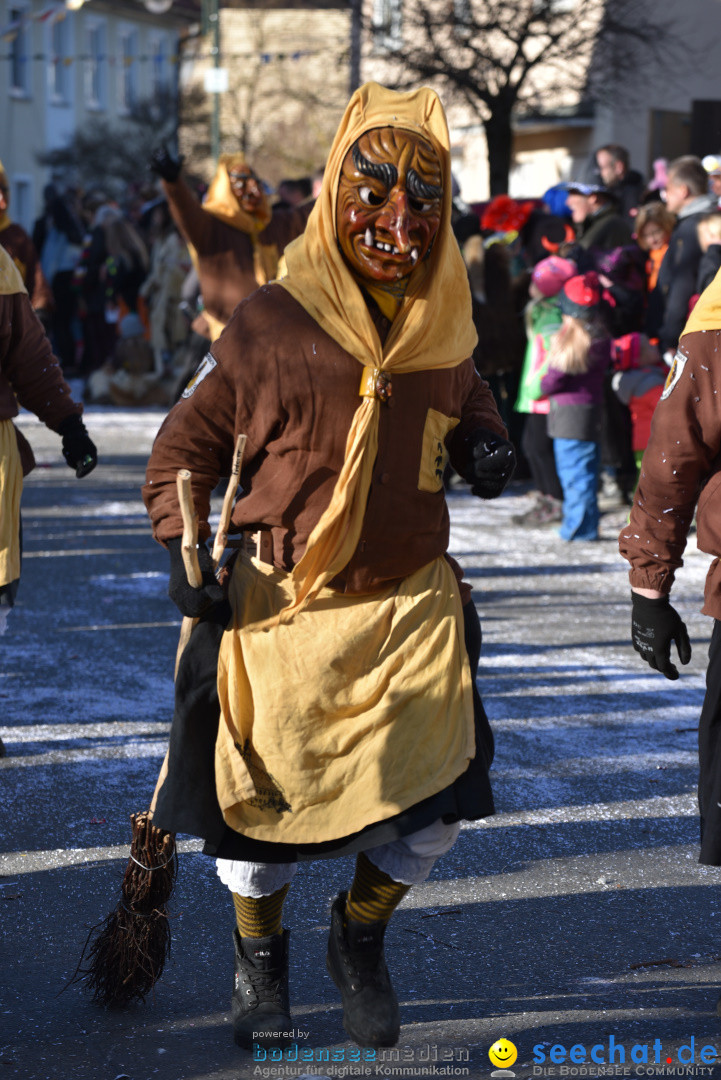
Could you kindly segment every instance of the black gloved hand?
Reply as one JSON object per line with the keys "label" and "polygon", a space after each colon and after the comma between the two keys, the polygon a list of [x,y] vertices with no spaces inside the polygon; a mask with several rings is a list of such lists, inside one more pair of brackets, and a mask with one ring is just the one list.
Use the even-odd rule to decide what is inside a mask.
{"label": "black gloved hand", "polygon": [[163,179],[169,182],[173,182],[177,180],[182,168],[184,158],[182,155],[177,158],[173,157],[165,145],[155,148],[151,156],[150,163],[150,169]]}
{"label": "black gloved hand", "polygon": [[62,452],[68,466],[75,469],[76,477],[80,478],[91,472],[97,464],[97,449],[90,438],[80,415],[73,415],[63,420],[57,429],[62,438]]}
{"label": "black gloved hand", "polygon": [[182,537],[177,537],[166,541],[171,562],[168,594],[184,616],[198,618],[214,604],[224,600],[224,592],[215,576],[211,554],[203,543],[198,545],[198,557],[203,585],[200,589],[193,588],[188,581],[182,554]]}
{"label": "black gloved hand", "polygon": [[487,429],[478,428],[468,436],[470,454],[469,466],[464,477],[471,486],[472,494],[489,499],[499,497],[514,472],[516,465],[516,457],[513,445],[505,438]]}
{"label": "black gloved hand", "polygon": [[668,679],[676,680],[680,677],[676,667],[671,661],[671,642],[675,640],[678,654],[681,664],[688,664],[691,658],[691,646],[686,626],[670,603],[668,597],[653,599],[632,591],[632,623],[631,632],[633,647],[652,668],[659,671]]}

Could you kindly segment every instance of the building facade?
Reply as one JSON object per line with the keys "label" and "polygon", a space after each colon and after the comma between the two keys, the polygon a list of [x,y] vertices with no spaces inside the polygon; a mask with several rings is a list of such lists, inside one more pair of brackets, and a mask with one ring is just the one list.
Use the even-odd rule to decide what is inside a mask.
{"label": "building facade", "polygon": [[38,162],[38,154],[66,145],[91,116],[116,120],[128,115],[136,103],[160,93],[173,97],[177,83],[181,40],[198,17],[198,4],[176,0],[165,14],[153,14],[142,2],[107,2],[103,0],[70,0],[66,3],[50,3],[39,0],[0,0],[0,90],[4,99],[0,114],[0,156],[10,181],[11,217],[28,229],[40,208],[43,186],[53,178],[49,169]]}

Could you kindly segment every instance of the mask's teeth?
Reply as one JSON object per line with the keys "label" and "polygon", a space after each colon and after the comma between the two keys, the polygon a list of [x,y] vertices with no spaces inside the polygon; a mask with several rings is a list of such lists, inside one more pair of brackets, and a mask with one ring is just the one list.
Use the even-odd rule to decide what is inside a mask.
{"label": "mask's teeth", "polygon": [[370,227],[368,227],[365,233],[364,240],[366,246],[371,247],[373,246],[373,235],[372,231]]}
{"label": "mask's teeth", "polygon": [[414,264],[417,262],[419,254],[418,249],[415,247],[411,249],[410,256],[413,263]]}

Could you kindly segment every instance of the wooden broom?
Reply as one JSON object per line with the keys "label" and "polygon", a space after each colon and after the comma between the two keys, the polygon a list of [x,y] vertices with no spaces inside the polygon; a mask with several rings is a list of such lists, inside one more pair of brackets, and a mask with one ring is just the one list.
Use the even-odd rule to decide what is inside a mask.
{"label": "wooden broom", "polygon": [[[153,825],[152,818],[158,794],[167,774],[169,756],[166,752],[149,810],[131,816],[132,831],[130,852],[121,887],[121,898],[113,912],[90,932],[77,968],[69,983],[82,982],[92,995],[94,1002],[104,1006],[124,1007],[136,999],[143,1001],[161,976],[170,948],[171,939],[168,908],[177,873],[177,854],[174,835]],[[178,494],[183,522],[182,553],[188,581],[195,588],[201,588],[202,581],[197,552],[198,520],[192,499],[191,472],[181,469],[177,475]],[[226,544],[231,514],[238,485],[246,437],[240,434],[236,443],[229,482],[224,498],[218,529],[212,551],[213,564],[217,567]],[[176,676],[180,658],[197,620],[186,616],[183,620],[176,660]],[[87,968],[80,967],[87,958]]]}

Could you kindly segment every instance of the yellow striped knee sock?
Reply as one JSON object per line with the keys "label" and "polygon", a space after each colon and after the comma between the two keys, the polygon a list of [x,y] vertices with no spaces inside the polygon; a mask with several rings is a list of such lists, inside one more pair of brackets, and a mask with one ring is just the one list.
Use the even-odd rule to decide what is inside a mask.
{"label": "yellow striped knee sock", "polygon": [[395,881],[371,862],[362,851],[357,857],[354,878],[346,902],[346,917],[365,924],[379,921],[388,922],[394,910],[411,886]]}
{"label": "yellow striped knee sock", "polygon": [[290,886],[290,882],[270,895],[257,898],[247,897],[232,892],[238,930],[241,937],[261,938],[281,933],[283,904]]}

